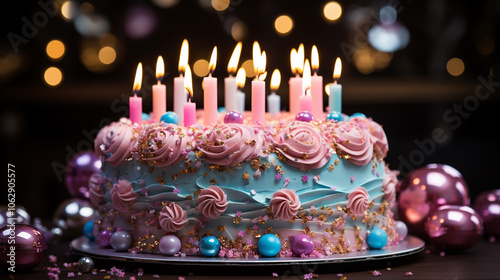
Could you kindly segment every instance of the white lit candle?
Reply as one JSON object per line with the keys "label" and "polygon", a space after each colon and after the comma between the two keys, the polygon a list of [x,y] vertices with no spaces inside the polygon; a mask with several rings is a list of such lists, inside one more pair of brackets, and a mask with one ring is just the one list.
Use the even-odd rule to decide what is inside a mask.
{"label": "white lit candle", "polygon": [[241,52],[242,47],[242,43],[238,42],[234,49],[234,50],[229,61],[227,69],[229,76],[224,79],[225,90],[224,95],[225,100],[224,105],[227,112],[234,110],[237,110],[237,84],[235,76]]}
{"label": "white lit candle", "polygon": [[236,110],[241,113],[243,114],[245,111],[245,94],[243,91],[244,85],[245,87],[246,77],[246,72],[244,68],[240,68],[237,73],[236,77],[237,87],[236,97],[237,101],[237,105]]}
{"label": "white lit candle", "polygon": [[330,84],[329,99],[329,111],[330,113],[335,112],[342,113],[342,86],[337,82],[341,75],[341,71],[342,67],[340,58],[337,58],[335,64],[333,74],[334,82],[331,86]]}
{"label": "white lit candle", "polygon": [[180,54],[178,70],[179,70],[179,77],[174,77],[174,111],[182,122],[184,116],[183,111],[183,104],[187,101],[186,94],[184,84],[184,74],[186,70],[188,63],[189,49],[188,45],[188,41],[185,39],[182,44]]}
{"label": "white lit candle", "polygon": [[276,114],[280,112],[281,103],[281,99],[279,95],[276,94],[276,92],[279,88],[281,80],[280,70],[276,69],[275,69],[272,74],[271,79],[271,83],[270,87],[271,89],[271,93],[267,98],[267,100],[268,112],[272,114]]}

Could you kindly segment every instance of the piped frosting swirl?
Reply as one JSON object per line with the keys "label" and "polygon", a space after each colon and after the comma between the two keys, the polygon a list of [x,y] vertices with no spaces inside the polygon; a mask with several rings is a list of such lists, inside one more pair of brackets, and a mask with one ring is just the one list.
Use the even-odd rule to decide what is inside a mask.
{"label": "piped frosting swirl", "polygon": [[228,205],[227,196],[222,189],[216,186],[210,186],[209,188],[203,189],[197,199],[198,204],[197,209],[206,217],[211,218],[215,218],[219,216],[227,209]]}
{"label": "piped frosting swirl", "polygon": [[334,138],[335,142],[334,144],[339,155],[347,159],[352,163],[359,166],[363,166],[369,163],[373,156],[373,146],[369,137],[366,131],[353,122],[343,122],[335,125]]}
{"label": "piped frosting swirl", "polygon": [[106,161],[111,165],[115,167],[121,163],[126,159],[131,157],[131,153],[136,144],[139,130],[139,126],[133,126],[129,120],[125,118],[121,118],[119,122],[115,122],[103,128],[98,134],[95,140],[95,151],[97,156],[104,156]]}
{"label": "piped frosting swirl", "polygon": [[134,192],[133,186],[129,181],[125,180],[119,180],[118,184],[114,184],[113,188],[110,190],[111,198],[112,203],[115,209],[121,212],[126,212],[130,207],[137,200],[138,194]]}
{"label": "piped frosting swirl", "polygon": [[271,208],[272,212],[276,218],[285,220],[289,220],[293,218],[298,212],[300,208],[301,204],[299,198],[294,191],[287,189],[282,189],[275,192],[272,197],[269,204]]}
{"label": "piped frosting swirl", "polygon": [[186,224],[187,220],[187,213],[178,205],[172,202],[171,204],[164,206],[161,211],[159,215],[159,224],[164,231],[171,232],[176,232],[182,230]]}
{"label": "piped frosting swirl", "polygon": [[365,188],[361,187],[359,187],[355,189],[350,193],[349,194],[347,198],[347,208],[355,215],[363,215],[368,208],[368,207],[370,203],[370,198],[368,193]]}
{"label": "piped frosting swirl", "polygon": [[95,173],[90,176],[89,183],[89,199],[91,203],[94,207],[97,207],[104,199],[104,189],[102,185],[103,178],[102,180],[100,173]]}

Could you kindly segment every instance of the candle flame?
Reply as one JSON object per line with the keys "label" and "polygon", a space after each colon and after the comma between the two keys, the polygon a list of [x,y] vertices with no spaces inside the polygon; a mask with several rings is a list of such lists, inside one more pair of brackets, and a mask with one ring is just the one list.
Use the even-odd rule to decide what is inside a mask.
{"label": "candle flame", "polygon": [[217,47],[215,46],[212,52],[209,65],[209,71],[210,75],[212,75],[214,71],[216,66],[217,56]]}
{"label": "candle flame", "polygon": [[263,81],[265,80],[267,76],[266,68],[267,58],[266,53],[264,50],[260,58],[260,64],[258,68],[258,71],[256,75],[257,79]]}
{"label": "candle flame", "polygon": [[303,89],[304,95],[309,95],[306,93],[310,92],[311,84],[311,71],[310,64],[308,59],[306,59],[304,65],[303,78],[302,83],[303,81]]}
{"label": "candle flame", "polygon": [[279,89],[281,80],[281,75],[279,70],[277,69],[275,69],[272,74],[271,79],[271,83],[270,85],[271,91],[275,92],[276,91]]}
{"label": "candle flame", "polygon": [[334,84],[333,83],[329,83],[325,85],[325,91],[328,96],[330,95],[330,86]]}
{"label": "candle flame", "polygon": [[236,78],[237,87],[240,89],[241,89],[245,86],[246,78],[246,72],[244,68],[240,68],[237,73]]}
{"label": "candle flame", "polygon": [[143,71],[142,64],[143,63],[139,62],[136,72],[133,86],[133,90],[134,94],[136,94],[140,91],[142,84],[142,79]]}
{"label": "candle flame", "polygon": [[311,63],[312,71],[315,73],[317,73],[319,66],[319,56],[317,48],[315,45],[313,45],[311,53]]}
{"label": "candle flame", "polygon": [[297,64],[297,52],[295,48],[292,48],[290,55],[290,59],[291,69],[292,74],[297,75],[298,73],[297,74],[298,69]]}
{"label": "candle flame", "polygon": [[182,44],[180,53],[178,71],[183,75],[186,70],[186,68],[188,64],[189,52],[189,47],[187,39],[184,39]]}
{"label": "candle flame", "polygon": [[164,76],[165,70],[164,60],[163,59],[161,55],[159,56],[158,57],[156,67],[156,77],[158,81],[162,80]]}
{"label": "candle flame", "polygon": [[229,74],[231,76],[235,74],[237,69],[239,60],[240,58],[242,47],[242,43],[240,42],[238,42],[234,49],[228,64],[227,70]]}
{"label": "candle flame", "polygon": [[341,61],[339,57],[338,56],[335,62],[334,68],[333,75],[334,80],[338,80],[340,78],[342,69],[342,65]]}
{"label": "candle flame", "polygon": [[301,42],[297,51],[297,61],[298,73],[302,75],[303,71],[304,63],[305,54],[304,47],[304,46]]}
{"label": "candle flame", "polygon": [[255,71],[256,76],[258,76],[261,56],[261,50],[258,42],[256,40],[253,44],[252,55],[253,64],[254,68],[254,73]]}
{"label": "candle flame", "polygon": [[190,102],[193,96],[192,81],[192,75],[190,66],[187,63],[186,66],[184,80],[184,87],[187,93],[187,100]]}

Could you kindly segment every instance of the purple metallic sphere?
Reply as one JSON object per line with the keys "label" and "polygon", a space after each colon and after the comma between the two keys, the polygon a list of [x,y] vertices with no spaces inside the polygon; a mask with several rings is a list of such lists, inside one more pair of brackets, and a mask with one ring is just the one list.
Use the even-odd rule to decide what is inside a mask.
{"label": "purple metallic sphere", "polygon": [[106,248],[110,246],[111,244],[110,245],[111,238],[114,232],[112,230],[108,229],[104,230],[99,234],[98,240],[98,243],[101,248]]}
{"label": "purple metallic sphere", "polygon": [[224,118],[224,123],[228,124],[229,123],[243,124],[243,115],[239,112],[237,110],[234,110],[227,112]]}
{"label": "purple metallic sphere", "polygon": [[[14,266],[15,272],[23,271],[32,269],[40,264],[45,255],[47,248],[47,243],[42,233],[37,229],[28,225],[16,224],[12,227],[6,226],[0,229],[0,267],[6,269],[6,270]],[[11,241],[15,240],[15,244]]]}
{"label": "purple metallic sphere", "polygon": [[500,189],[497,189],[484,192],[479,194],[474,201],[474,208],[478,215],[483,219],[484,231],[485,236],[500,236]]}
{"label": "purple metallic sphere", "polygon": [[173,235],[164,235],[160,240],[159,244],[159,248],[160,252],[164,255],[171,256],[179,252],[181,248],[181,244],[182,245],[180,240],[177,236]]}
{"label": "purple metallic sphere", "polygon": [[295,120],[297,121],[310,122],[314,120],[314,118],[313,114],[307,111],[304,111],[300,112],[296,115]]}
{"label": "purple metallic sphere", "polygon": [[459,172],[451,166],[439,164],[430,164],[412,172],[403,182],[399,193],[398,204],[398,213],[399,219],[405,223],[411,233],[423,238],[426,237],[423,226],[430,213],[434,211],[439,207],[445,205],[457,205],[461,206],[468,205],[470,200],[469,195],[468,188],[463,178]]}
{"label": "purple metallic sphere", "polygon": [[303,254],[308,255],[312,253],[314,249],[314,244],[313,242],[308,235],[304,234],[299,235],[295,236],[292,242],[292,250],[295,254],[299,256]]}
{"label": "purple metallic sphere", "polygon": [[468,249],[478,243],[483,234],[483,225],[481,217],[471,208],[467,206],[448,205],[440,207],[430,215],[425,224],[425,231],[427,234],[430,242],[436,249],[441,250],[460,251]]}
{"label": "purple metallic sphere", "polygon": [[92,174],[101,172],[100,168],[102,164],[101,160],[91,151],[88,151],[76,154],[68,163],[66,167],[65,176],[65,184],[70,195],[77,198],[89,199],[89,179]]}

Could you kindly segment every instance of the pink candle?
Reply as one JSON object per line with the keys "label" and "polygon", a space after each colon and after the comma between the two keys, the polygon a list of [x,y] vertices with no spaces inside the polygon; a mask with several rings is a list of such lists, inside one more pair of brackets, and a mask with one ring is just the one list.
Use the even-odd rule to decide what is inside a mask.
{"label": "pink candle", "polygon": [[137,96],[137,95],[140,91],[142,83],[142,63],[139,63],[137,68],[133,86],[133,90],[134,96],[129,97],[129,117],[132,123],[136,123],[140,124],[142,121],[142,98]]}
{"label": "pink candle", "polygon": [[260,80],[253,80],[251,86],[251,105],[252,119],[254,123],[261,122],[262,124],[265,120],[265,82]]}
{"label": "pink candle", "polygon": [[140,124],[142,121],[142,98],[137,96],[135,92],[134,95],[129,98],[129,103],[130,119],[132,123],[136,123]]}
{"label": "pink candle", "polygon": [[311,95],[301,95],[299,98],[299,111],[304,111],[311,112],[312,110],[312,99]]}
{"label": "pink candle", "polygon": [[292,115],[296,115],[299,111],[299,97],[301,96],[302,92],[302,77],[300,77],[297,73],[297,76],[293,77],[290,78],[289,83],[289,96],[290,112]]}
{"label": "pink candle", "polygon": [[190,101],[183,104],[184,125],[186,127],[188,127],[195,124],[196,122],[196,104],[193,102]]}
{"label": "pink candle", "polygon": [[323,77],[316,75],[319,67],[319,55],[316,46],[312,46],[311,61],[312,70],[314,74],[311,78],[311,86],[312,108],[312,112],[313,116],[317,119],[323,119]]}
{"label": "pink candle", "polygon": [[152,85],[153,113],[153,119],[158,122],[160,121],[162,115],[166,113],[166,86],[160,83],[164,75],[164,64],[162,56],[159,56],[157,62],[156,69],[156,73],[157,85]]}
{"label": "pink candle", "polygon": [[217,106],[217,78],[212,77],[213,71],[215,70],[217,53],[217,47],[214,47],[210,61],[209,68],[209,73],[208,77],[205,77],[203,81],[204,93],[204,125],[209,125],[216,124],[217,122],[218,109]]}

